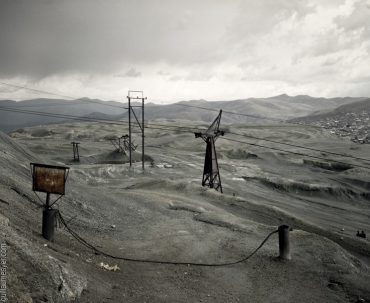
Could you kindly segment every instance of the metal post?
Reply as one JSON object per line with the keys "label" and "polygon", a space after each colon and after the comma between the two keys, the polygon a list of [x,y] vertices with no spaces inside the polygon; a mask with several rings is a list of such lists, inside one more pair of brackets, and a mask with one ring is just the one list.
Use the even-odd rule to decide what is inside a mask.
{"label": "metal post", "polygon": [[46,201],[45,208],[43,211],[42,228],[42,236],[46,239],[50,241],[54,241],[54,237],[55,219],[57,214],[57,210],[53,209],[50,208],[50,193],[47,193],[46,197]]}
{"label": "metal post", "polygon": [[80,160],[79,155],[79,151],[78,147],[79,143],[75,142],[71,142],[71,143],[73,147],[73,159],[74,161],[78,161]]}
{"label": "metal post", "polygon": [[58,210],[54,209],[44,209],[43,212],[42,231],[42,236],[46,239],[50,241],[54,241],[54,235],[55,225],[55,221]]}
{"label": "metal post", "polygon": [[129,147],[130,145],[129,152],[129,157],[130,167],[132,166],[132,162],[131,147],[131,107],[130,96],[128,96],[128,103],[129,119]]}
{"label": "metal post", "polygon": [[73,158],[75,161],[75,146],[74,142],[71,142],[71,143],[73,147]]}
{"label": "metal post", "polygon": [[144,98],[142,98],[142,169],[144,172],[144,157],[145,159],[144,154]]}
{"label": "metal post", "polygon": [[80,161],[79,152],[79,150],[78,145],[80,144],[76,143],[76,149],[77,157],[77,161]]}
{"label": "metal post", "polygon": [[287,225],[282,225],[278,227],[279,243],[279,258],[283,260],[289,260],[291,259],[290,250],[290,244],[289,237],[290,227]]}
{"label": "metal post", "polygon": [[46,196],[46,206],[45,204],[46,209],[49,209],[50,207],[50,193],[47,193]]}

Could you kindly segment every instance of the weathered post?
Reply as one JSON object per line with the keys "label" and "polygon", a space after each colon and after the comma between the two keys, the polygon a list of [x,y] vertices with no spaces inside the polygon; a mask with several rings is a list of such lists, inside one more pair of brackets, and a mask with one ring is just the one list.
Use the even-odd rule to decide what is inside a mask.
{"label": "weathered post", "polygon": [[42,229],[42,236],[46,239],[53,242],[54,241],[54,237],[55,221],[57,213],[57,210],[50,207],[50,193],[46,193],[46,200],[45,209],[43,210]]}
{"label": "weathered post", "polygon": [[81,143],[75,142],[71,142],[71,143],[73,147],[73,160],[76,161],[80,161],[79,152],[79,150],[78,145]]}
{"label": "weathered post", "polygon": [[[54,234],[56,219],[58,212],[58,210],[52,208],[53,204],[55,204],[59,199],[59,198],[65,194],[65,185],[68,174],[69,168],[67,167],[33,163],[31,163],[32,185],[32,190],[35,192],[41,192],[46,193],[46,199],[43,212],[42,223],[42,236],[46,239],[50,241],[54,241]],[[57,194],[61,196],[50,204],[50,194]]]}
{"label": "weathered post", "polygon": [[280,225],[278,229],[279,241],[279,258],[283,260],[289,260],[291,259],[290,248],[290,242],[289,237],[290,227],[287,225]]}

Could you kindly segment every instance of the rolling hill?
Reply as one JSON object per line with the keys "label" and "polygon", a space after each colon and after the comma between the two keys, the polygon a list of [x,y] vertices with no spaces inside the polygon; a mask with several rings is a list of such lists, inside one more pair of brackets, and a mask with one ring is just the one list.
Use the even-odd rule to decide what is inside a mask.
{"label": "rolling hill", "polygon": [[[224,193],[201,186],[205,145],[191,133],[179,133],[151,128],[146,131],[146,153],[154,161],[147,161],[143,172],[139,161],[131,166],[103,138],[114,133],[121,134],[122,126],[88,122],[75,122],[26,128],[12,138],[0,132],[0,236],[8,246],[7,286],[9,290],[9,302],[89,303],[94,302],[215,302],[326,302],[331,303],[368,302],[370,298],[369,282],[370,246],[369,240],[355,236],[357,230],[363,230],[368,234],[370,227],[370,182],[367,166],[359,160],[324,154],[326,150],[363,158],[368,156],[370,145],[356,146],[351,142],[329,135],[320,128],[297,125],[250,126],[238,125],[229,126],[232,131],[216,142]],[[54,242],[46,241],[41,235],[42,209],[46,194],[38,193],[40,201],[32,191],[32,180],[29,166],[30,162],[64,165],[70,166],[66,187],[66,195],[52,207],[59,210],[71,230],[64,227],[56,229]],[[245,133],[258,137],[322,149],[322,153],[313,150],[304,152],[306,156],[300,155],[302,148],[289,149],[293,154],[225,140],[233,138],[231,132]],[[274,234],[253,257],[246,259],[267,236],[281,224],[292,226],[291,239],[291,262],[278,259],[278,237]],[[81,162],[72,161],[70,137],[81,139]],[[111,258],[96,251],[87,243],[118,258]],[[230,266],[207,266],[229,262],[236,262],[246,260]],[[348,161],[347,167],[335,165],[335,161]],[[120,268],[116,271],[108,270],[101,264]],[[57,200],[58,195],[52,195],[52,201]],[[81,238],[72,235],[71,229]],[[116,157],[124,161],[116,162]]]}
{"label": "rolling hill", "polygon": [[[250,116],[235,115],[225,112],[223,116],[223,123],[227,124],[240,123],[257,124],[268,123],[305,116],[319,111],[330,110],[342,105],[364,100],[366,98],[316,98],[304,95],[290,96],[284,94],[268,98],[255,98],[227,101],[212,101],[198,100],[184,101],[167,105],[159,105],[147,102],[145,109],[145,118],[149,120],[162,119],[177,119],[208,122],[213,120],[218,109],[239,113],[243,113]],[[9,132],[22,127],[64,122],[68,121],[68,117],[58,118],[46,115],[50,114],[69,115],[94,118],[95,119],[108,119],[112,120],[127,119],[126,103],[83,98],[72,101],[57,99],[36,99],[17,102],[9,100],[0,101],[0,130]],[[35,115],[30,113],[12,112],[8,110],[21,110],[43,112],[44,116]],[[272,119],[261,119],[255,117],[263,117]],[[138,118],[141,115],[138,110]],[[209,112],[208,108],[214,110]]]}
{"label": "rolling hill", "polygon": [[330,130],[330,132],[341,137],[350,137],[352,141],[360,143],[369,143],[370,141],[369,133],[370,129],[370,98],[367,99],[340,106],[332,110],[323,111],[299,118],[292,119],[291,122],[316,126],[323,127]]}

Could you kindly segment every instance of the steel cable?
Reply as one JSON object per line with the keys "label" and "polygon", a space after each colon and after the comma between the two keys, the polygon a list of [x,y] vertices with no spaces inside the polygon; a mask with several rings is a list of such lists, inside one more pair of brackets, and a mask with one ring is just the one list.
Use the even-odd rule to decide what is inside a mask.
{"label": "steel cable", "polygon": [[168,265],[185,265],[189,266],[210,267],[218,267],[235,265],[244,262],[250,258],[259,251],[272,235],[278,232],[278,230],[275,230],[268,234],[264,240],[260,244],[253,252],[241,259],[234,261],[230,262],[218,263],[208,263],[186,262],[181,262],[167,261],[144,259],[140,259],[132,258],[117,256],[104,252],[91,244],[84,239],[80,236],[73,230],[69,226],[63,217],[60,211],[58,211],[58,218],[62,224],[67,230],[78,242],[87,247],[91,249],[96,253],[113,259],[122,260],[132,262],[146,263]]}

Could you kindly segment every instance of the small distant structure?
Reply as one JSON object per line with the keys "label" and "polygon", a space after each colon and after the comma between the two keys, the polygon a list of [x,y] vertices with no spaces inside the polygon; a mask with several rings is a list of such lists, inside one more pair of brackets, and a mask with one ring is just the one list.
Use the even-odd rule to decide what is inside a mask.
{"label": "small distant structure", "polygon": [[135,142],[130,142],[129,137],[127,134],[120,137],[110,139],[111,144],[116,148],[116,151],[121,153],[126,154],[126,152],[135,151],[137,147],[138,146],[133,143]]}
{"label": "small distant structure", "polygon": [[360,231],[357,231],[356,235],[357,237],[366,238],[366,234],[362,229],[361,233]]}
{"label": "small distant structure", "polygon": [[79,148],[79,144],[81,143],[77,142],[71,142],[73,149],[73,161],[79,162],[80,161]]}
{"label": "small distant structure", "polygon": [[202,186],[207,186],[223,193],[220,175],[215,146],[215,142],[218,137],[224,135],[224,132],[219,129],[221,118],[222,110],[220,110],[219,114],[210,126],[205,132],[194,132],[196,138],[202,138],[206,143],[206,151],[204,165],[203,175],[202,182]]}

